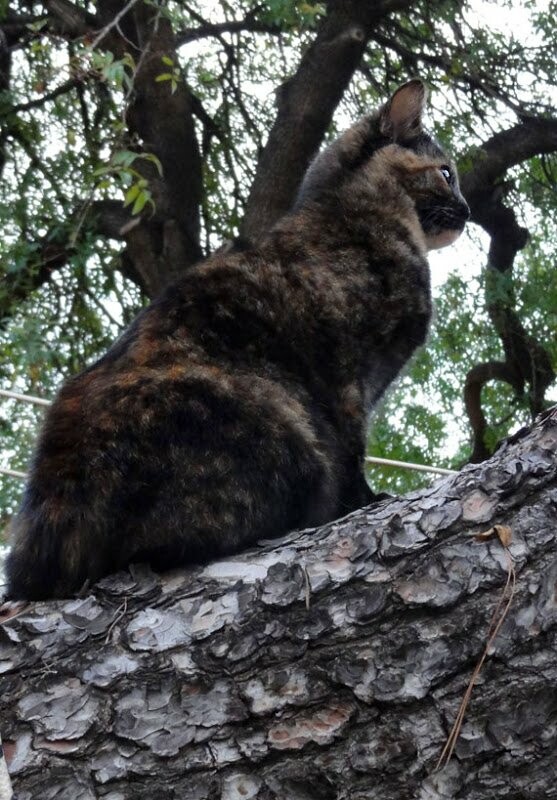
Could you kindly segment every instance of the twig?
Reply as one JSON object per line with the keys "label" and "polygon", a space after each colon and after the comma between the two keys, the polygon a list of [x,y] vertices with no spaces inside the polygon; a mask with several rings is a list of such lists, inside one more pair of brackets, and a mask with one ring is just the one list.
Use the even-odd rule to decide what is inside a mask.
{"label": "twig", "polygon": [[113,20],[104,27],[90,45],[90,49],[94,50],[102,40],[109,32],[112,28],[118,26],[119,22],[138,1],[139,0],[130,0],[124,7],[113,19]]}
{"label": "twig", "polygon": [[112,632],[117,624],[123,617],[127,611],[127,607],[128,599],[129,598],[125,597],[123,602],[118,608],[115,613],[114,618],[107,632],[105,639],[105,645],[109,642]]}
{"label": "twig", "polygon": [[[451,758],[459,736],[463,721],[471,696],[475,682],[489,653],[490,648],[494,641],[509,611],[514,595],[516,583],[516,573],[512,556],[500,532],[503,526],[496,526],[485,534],[479,534],[483,538],[494,533],[498,534],[508,560],[508,570],[506,583],[491,620],[488,631],[488,639],[482,654],[474,670],[459,708],[456,718],[435,768],[435,772],[448,764]],[[510,593],[501,615],[498,617],[500,610],[510,586]],[[510,533],[510,528],[504,530]]]}
{"label": "twig", "polygon": [[310,608],[311,584],[309,574],[307,569],[304,565],[303,569],[305,584],[305,599],[306,609],[309,610]]}

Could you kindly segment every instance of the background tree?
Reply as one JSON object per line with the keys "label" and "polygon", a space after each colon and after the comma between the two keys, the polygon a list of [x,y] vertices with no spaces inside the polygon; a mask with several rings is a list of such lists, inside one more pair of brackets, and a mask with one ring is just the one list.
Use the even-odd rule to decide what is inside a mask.
{"label": "background tree", "polygon": [[[290,206],[307,165],[327,135],[384,100],[394,86],[419,73],[433,88],[433,121],[440,137],[458,155],[463,188],[473,212],[472,240],[459,250],[469,269],[449,272],[458,257],[448,250],[433,260],[437,291],[437,323],[430,343],[379,414],[369,446],[374,454],[457,465],[471,457],[481,461],[508,429],[539,411],[550,400],[556,354],[557,274],[554,269],[555,155],[557,148],[557,118],[553,110],[556,54],[555,3],[499,2],[496,21],[488,3],[459,0],[349,0],[312,3],[277,0],[214,3],[101,0],[95,4],[76,0],[0,0],[0,218],[2,222],[0,312],[0,386],[50,397],[61,377],[81,368],[103,350],[143,304],[177,274],[237,234],[256,241]],[[35,409],[6,401],[0,418],[6,463],[24,468],[34,430]],[[3,482],[0,508],[12,511],[21,486],[9,479]],[[375,486],[406,488],[408,477],[373,474]]]}

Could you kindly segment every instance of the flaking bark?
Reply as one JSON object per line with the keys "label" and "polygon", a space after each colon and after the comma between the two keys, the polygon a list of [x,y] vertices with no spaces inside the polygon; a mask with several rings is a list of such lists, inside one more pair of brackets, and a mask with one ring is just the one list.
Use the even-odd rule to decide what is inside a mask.
{"label": "flaking bark", "polygon": [[[142,566],[106,579],[81,599],[29,606],[0,628],[0,714],[4,744],[18,799],[139,800],[156,796],[186,800],[249,798],[385,800],[407,798],[556,798],[555,755],[557,744],[557,526],[557,409],[504,444],[492,459],[435,484],[429,489],[369,507],[317,530],[295,533],[227,560],[158,577]],[[434,767],[476,661],[484,648],[489,623],[507,578],[507,555],[496,538],[479,543],[473,536],[496,523],[511,526],[513,538],[510,550],[519,576],[513,604],[476,686],[452,763],[438,773]]]}

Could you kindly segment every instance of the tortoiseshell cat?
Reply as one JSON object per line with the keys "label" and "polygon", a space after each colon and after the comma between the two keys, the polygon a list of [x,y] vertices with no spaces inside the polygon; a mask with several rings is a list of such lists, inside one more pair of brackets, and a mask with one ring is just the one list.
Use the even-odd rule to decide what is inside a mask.
{"label": "tortoiseshell cat", "polygon": [[454,165],[421,126],[426,90],[418,79],[400,87],[384,107],[356,123],[318,157],[308,171],[293,211],[281,220],[261,244],[236,253],[217,254],[185,273],[142,313],[101,360],[64,384],[46,417],[20,511],[12,525],[12,549],[7,565],[10,599],[69,596],[88,579],[93,581],[132,562],[145,561],[160,569],[219,556],[298,527],[316,526],[372,501],[363,470],[368,415],[385,390],[426,336],[431,310],[427,251],[453,242],[461,232],[470,211],[460,193]]}

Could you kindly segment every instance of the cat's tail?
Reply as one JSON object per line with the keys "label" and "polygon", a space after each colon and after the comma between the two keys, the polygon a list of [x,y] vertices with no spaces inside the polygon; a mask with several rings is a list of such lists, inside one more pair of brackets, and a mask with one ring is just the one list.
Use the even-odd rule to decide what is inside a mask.
{"label": "cat's tail", "polygon": [[100,548],[96,548],[90,537],[96,538],[91,520],[59,519],[55,521],[37,509],[25,508],[26,504],[12,521],[10,528],[11,549],[6,560],[7,600],[40,600],[68,596],[78,591],[88,579],[100,577]]}

